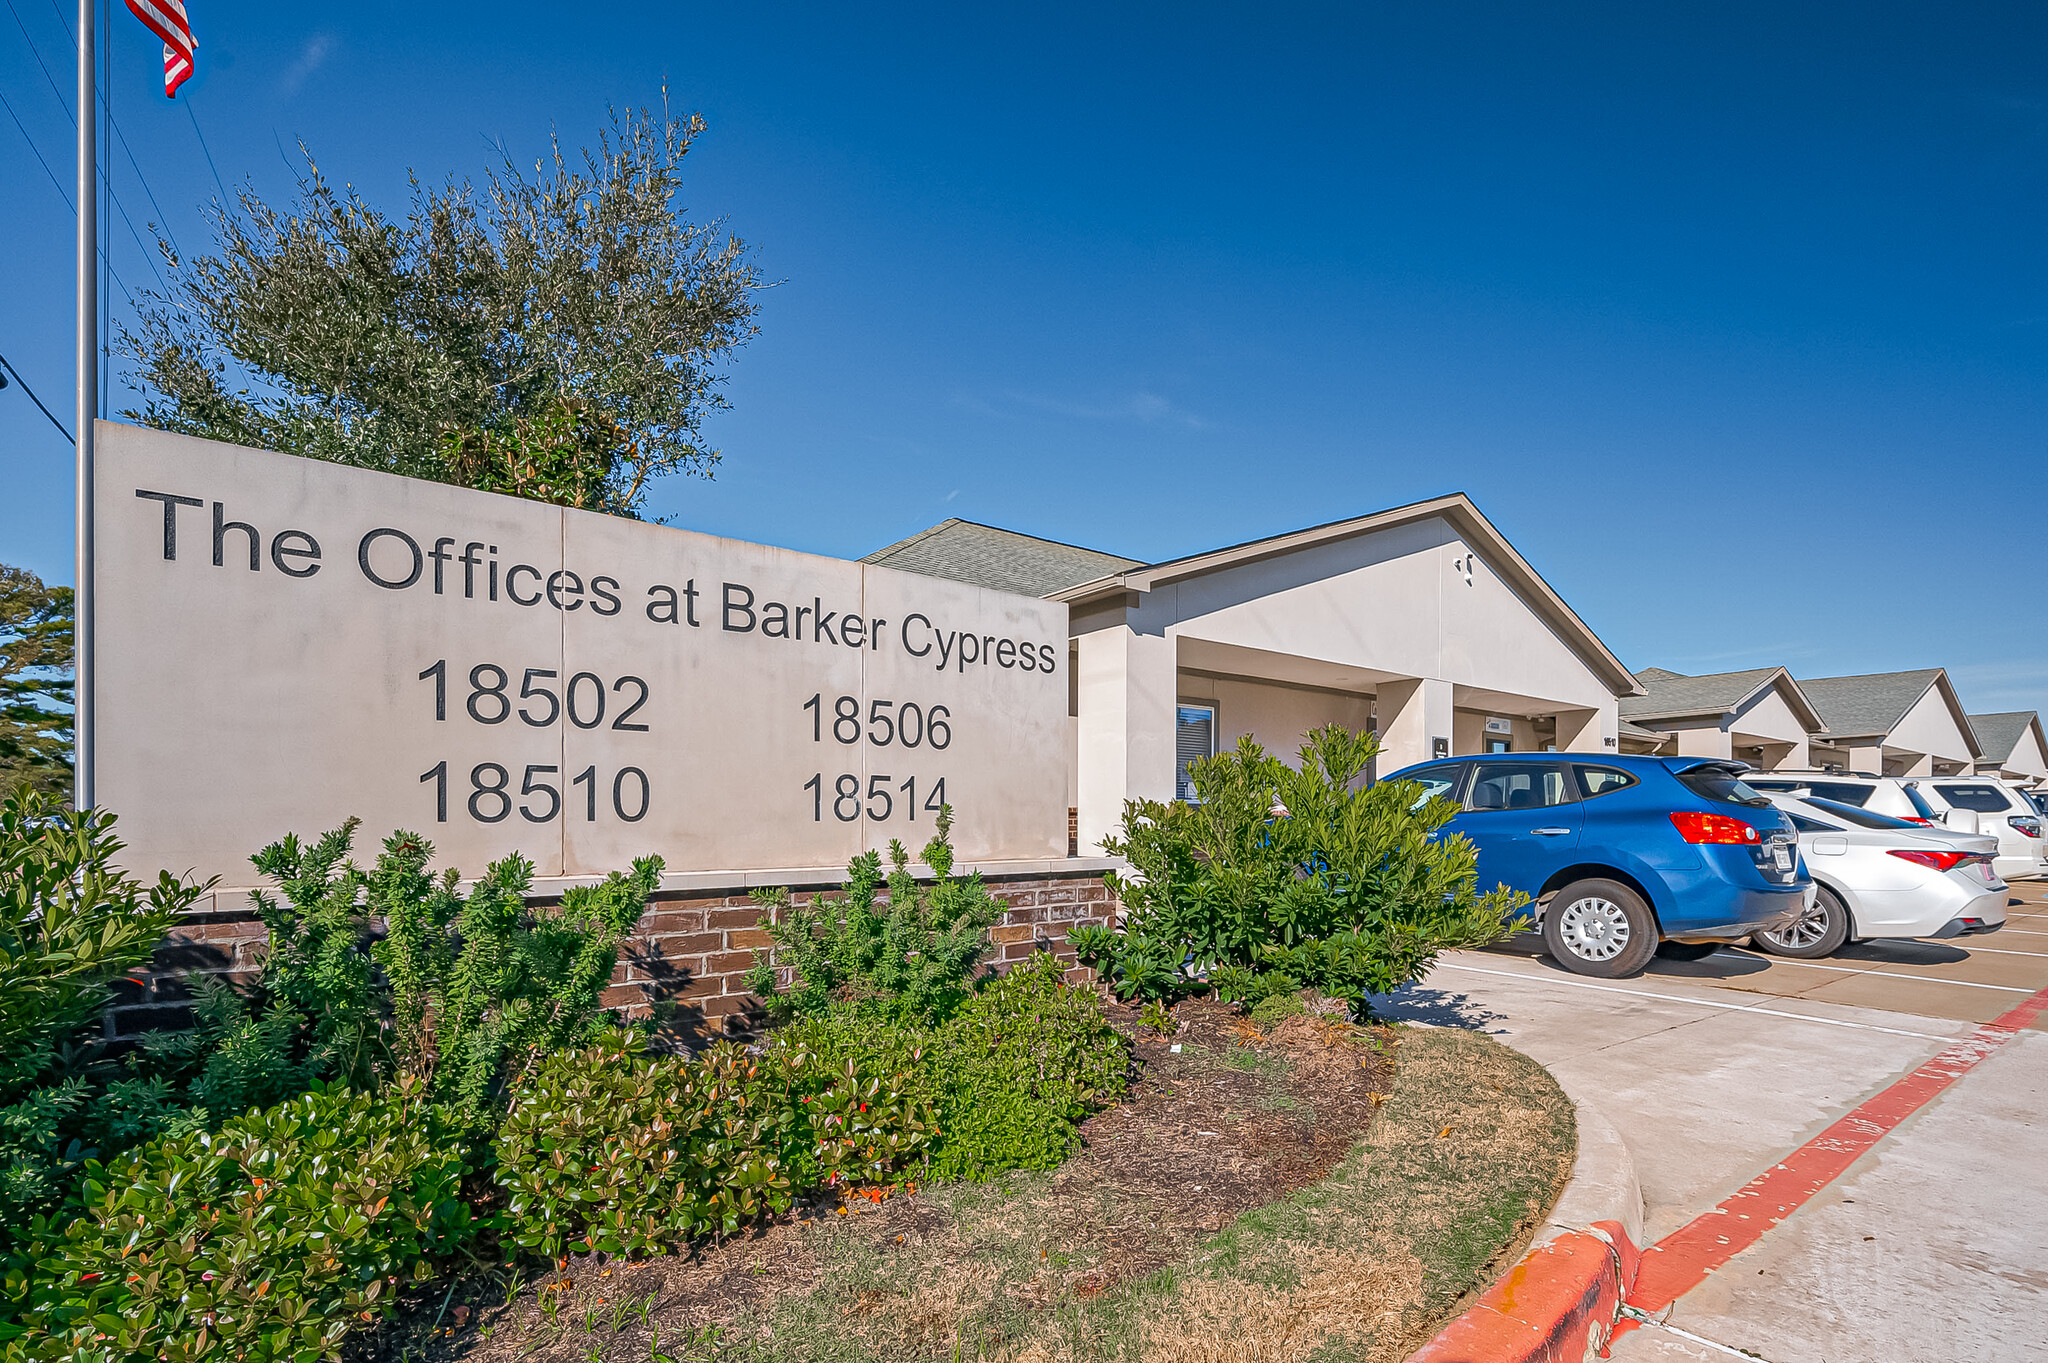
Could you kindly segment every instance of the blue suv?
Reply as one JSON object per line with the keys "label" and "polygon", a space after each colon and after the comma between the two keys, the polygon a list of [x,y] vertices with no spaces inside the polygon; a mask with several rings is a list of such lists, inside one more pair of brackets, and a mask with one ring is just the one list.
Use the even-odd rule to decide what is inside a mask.
{"label": "blue suv", "polygon": [[1424,798],[1440,795],[1464,807],[1444,831],[1464,834],[1475,846],[1480,887],[1504,884],[1537,900],[1545,945],[1552,958],[1576,973],[1613,979],[1638,972],[1658,953],[1689,959],[1703,957],[1720,943],[1794,923],[1812,894],[1790,820],[1739,778],[1748,765],[1725,760],[1558,753],[1480,755],[1416,765],[1383,779],[1418,782]]}

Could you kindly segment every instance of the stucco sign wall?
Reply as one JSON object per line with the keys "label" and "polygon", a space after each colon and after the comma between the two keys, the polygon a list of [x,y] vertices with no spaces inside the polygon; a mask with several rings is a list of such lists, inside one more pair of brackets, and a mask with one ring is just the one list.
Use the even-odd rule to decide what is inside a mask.
{"label": "stucco sign wall", "polygon": [[248,854],[289,830],[310,837],[359,814],[366,842],[401,827],[424,834],[467,876],[516,849],[545,877],[598,874],[657,851],[675,872],[831,867],[894,838],[920,847],[942,804],[954,807],[958,850],[974,861],[1062,856],[1066,831],[1067,624],[1065,606],[905,573],[303,459],[102,423],[97,498],[99,799],[119,815],[130,867],[221,874],[225,886],[253,883]]}

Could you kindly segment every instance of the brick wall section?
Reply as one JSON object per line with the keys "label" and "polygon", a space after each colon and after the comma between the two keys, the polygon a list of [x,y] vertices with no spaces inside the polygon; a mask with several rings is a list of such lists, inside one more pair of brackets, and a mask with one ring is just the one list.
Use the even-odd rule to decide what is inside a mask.
{"label": "brick wall section", "polygon": [[[741,889],[658,893],[632,935],[621,944],[619,965],[604,1004],[634,1011],[663,998],[680,1004],[679,1029],[703,1036],[751,1031],[758,1002],[745,988],[755,949],[769,946],[769,936],[756,926],[763,912]],[[255,981],[268,946],[267,930],[252,909],[195,915],[168,937],[152,966],[133,983],[121,983],[107,1019],[108,1034],[117,1038],[188,1023],[192,975],[215,975],[237,985]],[[1092,978],[1092,972],[1076,964],[1064,938],[1077,923],[1109,923],[1118,908],[1099,874],[1051,874],[988,879],[989,893],[1008,907],[992,929],[998,967],[1045,947],[1069,962],[1073,979]],[[794,887],[791,900],[805,904],[838,886]]]}

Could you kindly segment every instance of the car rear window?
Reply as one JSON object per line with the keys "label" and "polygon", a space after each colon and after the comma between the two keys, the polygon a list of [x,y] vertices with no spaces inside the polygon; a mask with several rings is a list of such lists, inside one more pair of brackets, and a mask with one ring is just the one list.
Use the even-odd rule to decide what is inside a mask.
{"label": "car rear window", "polygon": [[1989,784],[1935,784],[1934,789],[1951,807],[1978,812],[1997,813],[2006,811],[2010,806],[2003,788]]}
{"label": "car rear window", "polygon": [[1849,804],[1816,796],[1807,801],[1831,816],[1857,827],[1875,829],[1897,829],[1922,830],[1924,826],[1905,820],[1891,817]]}
{"label": "car rear window", "polygon": [[1792,823],[1796,831],[1803,833],[1824,833],[1841,831],[1834,826],[1790,811],[1784,811]]}
{"label": "car rear window", "polygon": [[1628,772],[1612,767],[1582,765],[1575,765],[1574,770],[1577,787],[1581,798],[1589,799],[1638,784],[1637,778]]}
{"label": "car rear window", "polygon": [[1860,807],[1868,803],[1872,787],[1851,783],[1775,778],[1764,780],[1752,776],[1745,778],[1745,783],[1759,790],[1788,793],[1797,790],[1811,791],[1814,796],[1835,800]]}
{"label": "car rear window", "polygon": [[1689,790],[1702,798],[1718,802],[1754,806],[1768,806],[1769,800],[1728,770],[1717,768],[1697,768],[1678,775],[1677,779]]}

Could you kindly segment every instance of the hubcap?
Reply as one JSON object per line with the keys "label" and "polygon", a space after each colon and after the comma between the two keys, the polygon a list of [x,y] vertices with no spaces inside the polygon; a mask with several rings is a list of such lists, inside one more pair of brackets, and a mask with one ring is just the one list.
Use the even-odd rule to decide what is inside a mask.
{"label": "hubcap", "polygon": [[1832,923],[1826,900],[1817,898],[1813,906],[1804,913],[1798,921],[1782,930],[1763,933],[1775,944],[1789,948],[1807,948],[1819,943],[1827,934]]}
{"label": "hubcap", "polygon": [[1559,934],[1565,946],[1581,959],[1602,962],[1613,959],[1627,947],[1632,936],[1628,916],[1621,906],[1603,898],[1587,897],[1572,902],[1563,909],[1559,919]]}

